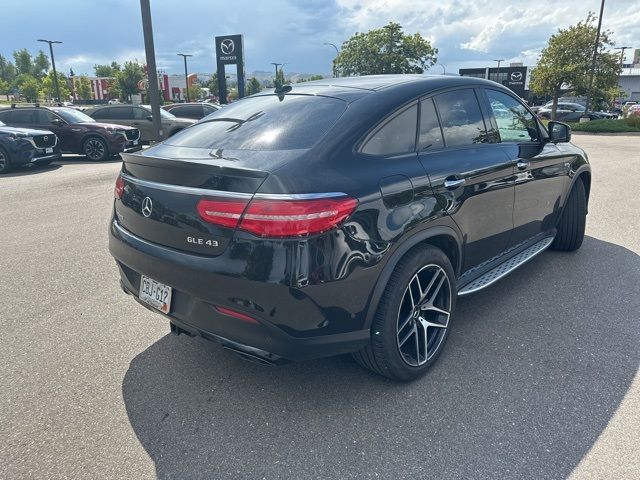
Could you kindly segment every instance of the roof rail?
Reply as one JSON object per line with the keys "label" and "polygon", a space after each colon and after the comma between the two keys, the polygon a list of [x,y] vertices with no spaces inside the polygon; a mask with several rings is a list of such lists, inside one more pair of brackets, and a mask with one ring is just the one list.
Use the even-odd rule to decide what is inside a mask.
{"label": "roof rail", "polygon": [[32,103],[26,102],[22,102],[20,103],[13,103],[11,104],[11,108],[16,109],[14,108],[25,107],[30,107],[32,106],[38,108],[40,107],[40,103],[38,102]]}

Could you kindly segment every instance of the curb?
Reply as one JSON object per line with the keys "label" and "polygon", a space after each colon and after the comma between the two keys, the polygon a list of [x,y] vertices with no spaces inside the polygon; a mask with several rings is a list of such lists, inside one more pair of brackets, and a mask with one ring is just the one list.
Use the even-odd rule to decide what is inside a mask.
{"label": "curb", "polygon": [[640,136],[640,132],[591,132],[577,131],[571,130],[572,137],[574,135],[585,135],[606,136]]}

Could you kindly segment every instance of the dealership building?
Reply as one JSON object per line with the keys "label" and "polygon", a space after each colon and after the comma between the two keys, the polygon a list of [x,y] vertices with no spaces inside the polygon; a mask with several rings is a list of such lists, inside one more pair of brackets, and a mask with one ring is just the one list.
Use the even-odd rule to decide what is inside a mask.
{"label": "dealership building", "polygon": [[512,63],[508,66],[496,67],[468,68],[459,70],[459,75],[464,76],[482,78],[494,81],[503,85],[510,89],[520,97],[527,100],[529,96],[529,85],[531,68],[525,66],[521,63]]}

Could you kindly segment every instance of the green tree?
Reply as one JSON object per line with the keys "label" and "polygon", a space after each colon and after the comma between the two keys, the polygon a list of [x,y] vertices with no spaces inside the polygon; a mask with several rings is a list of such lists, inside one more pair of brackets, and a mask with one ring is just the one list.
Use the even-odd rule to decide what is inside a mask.
{"label": "green tree", "polygon": [[11,84],[8,82],[0,78],[0,94],[6,95],[6,99],[9,100],[9,95],[11,92]]}
{"label": "green tree", "polygon": [[31,74],[32,72],[32,59],[31,55],[28,50],[23,48],[24,49],[18,50],[13,52],[13,55],[17,72],[18,75]]}
{"label": "green tree", "polygon": [[41,79],[46,75],[50,67],[49,57],[40,49],[37,56],[33,58],[32,63],[32,67],[31,72],[34,77]]}
{"label": "green tree", "polygon": [[121,96],[130,97],[130,95],[138,94],[138,82],[144,78],[144,71],[143,66],[135,62],[125,62],[122,69],[116,73],[115,77],[118,85]]}
{"label": "green tree", "polygon": [[[586,95],[589,89],[589,80],[593,51],[597,28],[595,15],[590,11],[586,20],[565,29],[561,29],[549,39],[547,46],[542,50],[537,66],[533,69],[531,78],[530,87],[534,94],[544,96],[551,96],[553,100],[551,118],[555,119],[559,94],[564,86],[576,95]],[[614,46],[611,30],[601,32],[596,60],[596,68],[594,76],[592,96],[595,105],[611,98],[614,90],[617,86],[618,74],[620,70],[618,55],[604,51]]]}
{"label": "green tree", "polygon": [[123,95],[118,82],[117,79],[113,78],[112,79],[108,81],[108,96],[112,99],[121,99]]}
{"label": "green tree", "polygon": [[219,96],[218,84],[218,80],[217,73],[214,73],[211,78],[205,85],[208,89],[209,87],[210,95],[217,97]]}
{"label": "green tree", "polygon": [[287,83],[282,68],[281,68],[276,72],[276,76],[274,81],[274,85],[277,90]]}
{"label": "green tree", "polygon": [[121,67],[117,62],[113,61],[110,65],[108,64],[95,64],[93,68],[97,77],[115,77],[117,73],[121,71]]}
{"label": "green tree", "polygon": [[[53,69],[42,79],[40,93],[44,97],[54,99],[56,98],[56,93]],[[60,94],[60,102],[68,101],[71,94],[66,76],[62,73],[58,72],[57,75]]]}
{"label": "green tree", "polygon": [[341,50],[334,60],[334,72],[340,76],[386,74],[422,73],[436,62],[438,49],[433,47],[430,42],[419,34],[407,35],[403,33],[401,25],[391,21],[386,26],[363,33],[358,32],[342,44]]}
{"label": "green tree", "polygon": [[246,86],[246,95],[252,95],[261,91],[262,90],[262,86],[258,80],[254,77],[252,77]]}
{"label": "green tree", "polygon": [[31,102],[37,102],[41,85],[39,81],[30,74],[26,73],[18,76],[15,83],[18,90],[20,94],[24,97],[26,101]]}
{"label": "green tree", "polygon": [[196,83],[188,88],[189,98],[191,102],[201,99],[202,95],[202,87],[198,84]]}
{"label": "green tree", "polygon": [[76,94],[78,98],[84,100],[88,100],[92,98],[91,83],[87,76],[82,75],[84,76],[76,77],[75,82],[75,86]]}
{"label": "green tree", "polygon": [[0,54],[0,79],[1,79],[9,83],[13,83],[17,75],[16,70],[14,65],[4,57]]}

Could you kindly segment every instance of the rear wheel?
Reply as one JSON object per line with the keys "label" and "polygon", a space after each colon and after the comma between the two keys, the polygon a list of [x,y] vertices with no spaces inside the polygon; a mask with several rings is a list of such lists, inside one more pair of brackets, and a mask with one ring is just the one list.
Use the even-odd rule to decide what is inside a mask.
{"label": "rear wheel", "polygon": [[383,294],[373,322],[370,343],[362,350],[354,354],[356,361],[366,368],[392,379],[406,381],[414,379],[423,374],[436,361],[446,342],[455,308],[457,294],[454,272],[448,257],[440,250],[432,245],[409,253],[401,260],[393,273]]}
{"label": "rear wheel", "polygon": [[551,246],[552,249],[564,251],[574,251],[581,247],[584,237],[586,218],[586,197],[584,185],[582,180],[578,179],[575,183],[564,206],[558,226],[556,236]]}
{"label": "rear wheel", "polygon": [[86,157],[93,161],[103,161],[108,159],[110,155],[108,149],[106,142],[102,139],[98,137],[93,136],[88,138],[84,141],[83,148],[83,152]]}
{"label": "rear wheel", "polygon": [[10,162],[9,156],[5,150],[1,147],[0,148],[0,174],[7,173],[9,173],[12,169],[11,160]]}

